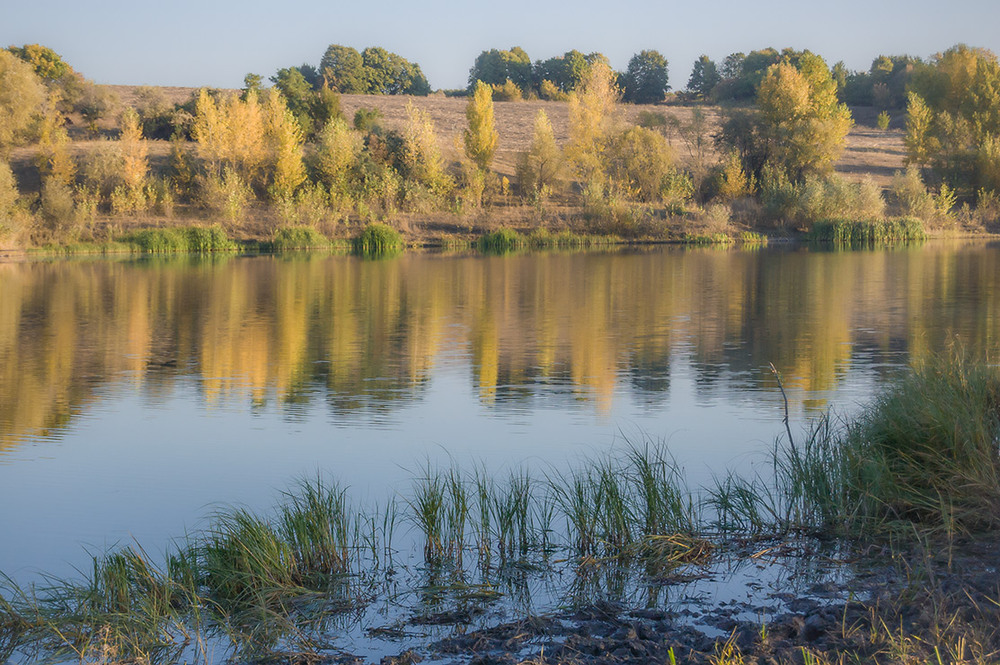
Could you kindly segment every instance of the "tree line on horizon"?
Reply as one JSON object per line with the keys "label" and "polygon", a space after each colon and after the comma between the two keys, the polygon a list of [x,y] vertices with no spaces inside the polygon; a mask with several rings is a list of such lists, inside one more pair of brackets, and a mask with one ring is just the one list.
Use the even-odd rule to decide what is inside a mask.
{"label": "tree line on horizon", "polygon": [[[50,49],[33,44],[0,52],[0,161],[17,145],[35,142],[35,163],[42,185],[37,198],[21,193],[6,160],[0,163],[0,232],[23,226],[53,237],[89,227],[99,215],[172,215],[176,203],[190,204],[238,224],[248,210],[265,207],[276,224],[316,226],[351,219],[392,219],[398,212],[467,212],[511,204],[513,195],[541,211],[553,199],[578,207],[588,230],[625,236],[653,233],[668,218],[708,228],[785,227],[805,229],[832,218],[884,220],[893,215],[916,217],[928,224],[944,224],[963,204],[998,222],[1000,209],[1000,66],[992,52],[959,45],[925,63],[903,58],[877,59],[866,76],[872,87],[902,84],[907,104],[907,170],[898,174],[887,197],[871,182],[852,183],[832,173],[854,119],[843,98],[850,81],[812,52],[768,49],[728,60],[708,94],[738,100],[723,107],[721,124],[713,133],[697,107],[688,122],[672,121],[658,110],[642,111],[637,124],[624,121],[616,106],[631,94],[603,57],[559,57],[542,68],[554,77],[560,66],[568,82],[569,141],[559,146],[544,110],[536,116],[531,147],[518,157],[513,182],[492,167],[498,141],[493,112],[499,85],[479,77],[496,64],[493,81],[515,70],[499,67],[506,55],[480,57],[467,104],[467,126],[452,155],[443,150],[429,115],[411,103],[402,129],[386,128],[377,110],[362,108],[351,119],[340,112],[340,87],[377,85],[403,91],[420,71],[400,60],[362,54],[353,79],[330,63],[358,60],[342,47],[330,46],[320,69],[288,68],[277,71],[268,89],[260,76],[249,75],[241,92],[203,90],[188,103],[174,106],[149,100],[121,113],[116,140],[103,141],[82,160],[71,151],[65,115],[74,108],[86,118],[88,84]],[[170,166],[154,174],[149,166],[148,139],[171,139]],[[660,69],[658,56],[644,51],[629,64],[635,81],[643,81],[642,71]],[[677,132],[693,158],[682,166],[665,134]],[[691,77],[707,86],[713,80],[711,62],[700,58]],[[367,63],[394,62],[380,77],[365,70]],[[742,101],[732,91],[753,89],[752,97]]]}

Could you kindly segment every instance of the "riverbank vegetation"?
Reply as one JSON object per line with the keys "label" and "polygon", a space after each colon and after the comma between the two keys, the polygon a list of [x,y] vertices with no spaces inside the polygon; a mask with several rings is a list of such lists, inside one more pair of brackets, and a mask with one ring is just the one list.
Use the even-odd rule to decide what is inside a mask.
{"label": "riverbank vegetation", "polygon": [[638,566],[649,579],[663,579],[679,566],[703,562],[735,539],[835,537],[846,543],[870,544],[994,533],[1000,502],[1000,463],[998,455],[1000,375],[994,366],[954,353],[928,361],[885,390],[851,420],[820,419],[803,438],[789,435],[774,446],[772,473],[751,478],[730,475],[705,488],[691,489],[664,444],[647,441],[628,443],[623,449],[559,469],[512,468],[506,473],[427,464],[413,472],[410,489],[373,507],[358,506],[343,488],[322,476],[303,480],[285,493],[273,511],[259,515],[240,508],[224,508],[161,559],[134,544],[96,557],[81,580],[48,579],[42,587],[22,588],[7,579],[0,597],[0,654],[77,657],[86,662],[173,662],[219,649],[245,660],[323,652],[322,636],[337,616],[364,608],[405,565],[398,549],[408,543],[422,551],[425,564],[478,603],[497,597],[507,577],[521,578],[524,570],[564,570],[572,575],[592,575],[595,568]]}
{"label": "riverbank vegetation", "polygon": [[[822,230],[845,220],[883,228],[920,223],[925,232],[991,230],[998,217],[1000,180],[990,152],[1000,133],[992,90],[1000,75],[994,54],[960,45],[931,59],[877,58],[869,72],[852,73],[808,51],[767,49],[728,57],[721,67],[705,57],[696,63],[686,90],[671,100],[690,104],[679,121],[667,99],[667,61],[655,50],[637,53],[624,73],[615,73],[602,55],[574,52],[532,63],[522,49],[483,51],[473,66],[462,119],[442,128],[416,96],[390,122],[374,102],[345,113],[343,94],[366,93],[424,95],[429,89],[417,66],[385,50],[330,46],[319,65],[281,69],[266,88],[261,76],[248,75],[243,91],[203,91],[172,104],[155,89],[142,89],[126,104],[116,104],[107,89],[88,83],[52,50],[32,44],[0,53],[0,74],[5,82],[0,107],[0,242],[9,247],[120,241],[138,228],[221,225],[232,239],[271,243],[286,229],[308,229],[330,239],[350,239],[371,221],[389,224],[410,244],[452,244],[456,235],[468,243],[499,229],[612,236],[624,241],[734,238],[745,232],[839,238]],[[834,171],[856,119],[846,103],[867,102],[881,112],[872,124],[905,126],[905,161],[892,178],[870,179]],[[530,96],[554,100],[532,112],[534,127],[519,139],[521,149],[497,159],[506,138],[494,105]],[[625,102],[662,104],[633,112]],[[561,122],[557,140],[551,116],[558,113]]]}

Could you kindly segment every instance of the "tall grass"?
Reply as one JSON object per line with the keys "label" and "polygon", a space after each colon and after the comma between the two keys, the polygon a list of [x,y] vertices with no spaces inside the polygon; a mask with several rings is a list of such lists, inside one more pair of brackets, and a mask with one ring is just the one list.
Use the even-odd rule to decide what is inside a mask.
{"label": "tall grass", "polygon": [[272,250],[276,252],[305,249],[328,248],[331,244],[330,240],[314,228],[307,226],[286,226],[278,229],[275,233],[271,245]]}
{"label": "tall grass", "polygon": [[146,229],[124,236],[123,241],[132,246],[137,251],[145,253],[167,253],[182,252],[203,253],[221,251],[239,251],[240,245],[232,240],[220,226],[208,227],[166,228]]}
{"label": "tall grass", "polygon": [[840,219],[817,221],[808,235],[811,240],[828,242],[853,247],[862,247],[893,243],[923,241],[927,236],[923,224],[919,219],[910,217],[883,220],[854,220]]}
{"label": "tall grass", "polygon": [[379,223],[372,223],[365,226],[359,235],[354,238],[352,242],[354,251],[358,254],[366,256],[375,256],[395,253],[404,249],[404,243],[402,237],[398,231],[388,225]]}
{"label": "tall grass", "polygon": [[515,231],[507,228],[501,228],[497,230],[483,235],[476,242],[476,246],[480,251],[488,253],[501,254],[507,253],[526,246],[527,242],[525,238]]}

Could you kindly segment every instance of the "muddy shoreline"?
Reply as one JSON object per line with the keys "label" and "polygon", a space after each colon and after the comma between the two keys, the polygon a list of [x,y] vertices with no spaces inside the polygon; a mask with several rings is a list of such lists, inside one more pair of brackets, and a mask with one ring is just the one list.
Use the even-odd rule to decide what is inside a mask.
{"label": "muddy shoreline", "polygon": [[[958,542],[926,542],[901,548],[890,544],[870,545],[855,552],[853,561],[836,564],[853,566],[853,573],[842,583],[818,582],[798,591],[772,591],[756,601],[729,601],[700,608],[644,607],[620,601],[600,601],[583,607],[533,615],[476,630],[467,630],[474,614],[442,614],[439,618],[450,623],[453,634],[428,644],[426,648],[408,648],[378,661],[345,653],[322,662],[404,665],[416,662],[480,665],[534,665],[562,663],[584,665],[637,665],[647,663],[759,663],[763,664],[854,661],[887,663],[984,661],[1000,652],[1000,575],[1000,551],[995,534]],[[412,627],[426,621],[427,617],[413,617],[408,624]],[[783,611],[773,615],[773,601],[779,601]]]}

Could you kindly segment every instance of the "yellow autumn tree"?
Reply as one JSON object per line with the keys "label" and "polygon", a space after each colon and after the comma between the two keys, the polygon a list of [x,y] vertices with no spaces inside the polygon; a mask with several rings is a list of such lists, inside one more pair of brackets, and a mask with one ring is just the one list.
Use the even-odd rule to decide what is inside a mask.
{"label": "yellow autumn tree", "polygon": [[328,189],[333,200],[341,201],[350,195],[348,183],[351,168],[355,165],[363,149],[363,141],[361,135],[351,129],[341,116],[328,120],[319,133],[313,158],[312,165],[320,180]]}
{"label": "yellow autumn tree", "polygon": [[284,98],[276,89],[271,89],[265,98],[264,107],[265,126],[268,148],[271,174],[268,192],[274,201],[289,201],[306,177],[302,151],[303,140],[302,131],[298,122],[288,108]]}
{"label": "yellow autumn tree", "polygon": [[464,142],[466,155],[483,171],[488,169],[497,148],[499,138],[495,127],[492,91],[491,87],[481,81],[477,81],[474,91],[466,107],[466,115],[468,126],[464,133]]}
{"label": "yellow autumn tree", "polygon": [[65,118],[58,108],[60,97],[58,92],[52,91],[49,96],[47,104],[39,126],[39,132],[38,153],[36,159],[36,163],[43,178],[51,179],[64,185],[71,186],[74,182],[76,171],[76,164],[70,151],[70,141],[65,125]]}
{"label": "yellow autumn tree", "polygon": [[203,160],[211,173],[218,175],[227,167],[248,182],[260,182],[263,164],[267,161],[268,151],[264,113],[256,91],[250,89],[243,99],[234,94],[217,101],[204,88],[199,94],[192,133],[197,145],[198,156]]}
{"label": "yellow autumn tree", "polygon": [[797,66],[787,62],[782,62],[769,67],[758,90],[759,128],[767,143],[767,160],[796,179],[808,173],[828,174],[844,148],[853,121],[847,106],[838,102],[836,85],[824,61],[819,56],[806,52],[798,59]]}
{"label": "yellow autumn tree", "polygon": [[444,160],[441,153],[433,123],[428,112],[417,108],[411,102],[406,105],[407,121],[404,132],[405,144],[404,160],[409,178],[423,185],[436,195],[444,195],[453,188],[454,182],[446,172]]}
{"label": "yellow autumn tree", "polygon": [[44,86],[30,65],[6,50],[0,50],[0,156],[6,155],[11,147],[26,139],[36,118],[41,114],[45,100]]}
{"label": "yellow autumn tree", "polygon": [[112,210],[117,214],[125,214],[139,212],[146,208],[147,198],[145,188],[149,166],[148,161],[148,146],[142,135],[142,127],[138,114],[133,108],[129,107],[123,113],[121,120],[121,131],[117,145],[120,162],[120,183],[111,194]]}
{"label": "yellow autumn tree", "polygon": [[562,182],[564,167],[563,155],[556,142],[551,124],[544,110],[539,110],[535,116],[533,137],[529,150],[520,155],[517,165],[517,179],[523,195],[538,200],[544,200]]}
{"label": "yellow autumn tree", "polygon": [[582,181],[589,183],[602,172],[602,156],[605,140],[617,123],[617,105],[620,98],[620,92],[616,84],[616,75],[607,63],[598,61],[588,68],[576,89],[571,93],[569,101],[569,140],[565,153]]}

